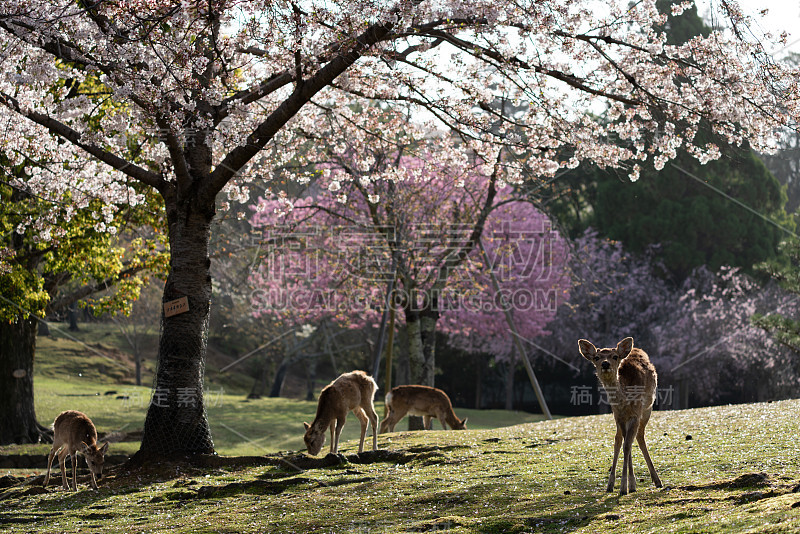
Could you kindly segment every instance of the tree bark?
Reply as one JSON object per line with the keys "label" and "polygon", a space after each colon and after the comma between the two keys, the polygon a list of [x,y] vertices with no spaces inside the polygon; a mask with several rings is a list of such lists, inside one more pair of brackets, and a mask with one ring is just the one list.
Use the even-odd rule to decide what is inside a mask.
{"label": "tree bark", "polygon": [[[409,374],[410,383],[434,387],[435,378],[435,337],[437,313],[422,313],[407,309],[405,311],[408,340]],[[408,416],[409,430],[423,430],[424,426],[421,417]]]}
{"label": "tree bark", "polygon": [[505,362],[505,395],[504,410],[513,410],[513,398],[514,384],[515,366],[510,362]]}
{"label": "tree bark", "polygon": [[277,398],[281,396],[282,388],[290,366],[295,360],[288,356],[283,359],[276,372],[270,392],[268,396],[271,398]]}
{"label": "tree bark", "polygon": [[172,458],[215,452],[204,404],[203,380],[207,345],[207,333],[212,287],[209,269],[210,261],[208,253],[211,221],[213,217],[213,206],[204,211],[195,208],[200,203],[186,202],[178,206],[166,201],[171,255],[170,270],[165,286],[162,302],[166,304],[185,297],[188,301],[188,311],[167,317],[162,306],[162,329],[160,338],[155,386],[145,421],[142,442],[134,461],[158,457]]}
{"label": "tree bark", "polygon": [[35,416],[33,382],[33,371],[37,326],[37,319],[19,317],[13,322],[0,321],[0,393],[0,413],[5,414],[0,420],[0,445],[16,443],[36,443],[40,441],[51,441],[51,435],[48,429],[38,423]]}
{"label": "tree bark", "polygon": [[250,392],[247,397],[249,399],[258,399],[262,398],[266,390],[268,377],[271,366],[267,357],[264,357],[264,361],[262,365],[260,365],[257,377],[255,380]]}

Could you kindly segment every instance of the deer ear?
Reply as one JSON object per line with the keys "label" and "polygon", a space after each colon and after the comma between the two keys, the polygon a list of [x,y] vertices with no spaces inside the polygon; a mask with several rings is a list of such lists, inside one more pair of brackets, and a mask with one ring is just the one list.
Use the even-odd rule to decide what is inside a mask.
{"label": "deer ear", "polygon": [[310,426],[307,422],[304,422],[303,424],[306,431],[309,430]]}
{"label": "deer ear", "polygon": [[84,452],[90,449],[89,445],[87,443],[82,441],[81,444],[81,452]]}
{"label": "deer ear", "polygon": [[632,350],[634,341],[632,337],[626,337],[618,343],[616,349],[621,358],[624,358],[628,356]]}
{"label": "deer ear", "polygon": [[109,447],[109,442],[105,442],[105,443],[101,449],[100,450],[101,454],[105,455]]}
{"label": "deer ear", "polygon": [[581,338],[578,342],[580,352],[583,357],[590,361],[595,355],[597,351],[595,346],[589,341]]}

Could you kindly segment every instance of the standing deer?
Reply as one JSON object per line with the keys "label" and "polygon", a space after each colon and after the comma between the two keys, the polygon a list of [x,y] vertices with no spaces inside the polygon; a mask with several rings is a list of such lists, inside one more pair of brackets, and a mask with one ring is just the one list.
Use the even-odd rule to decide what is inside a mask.
{"label": "standing deer", "polygon": [[397,423],[408,414],[423,417],[424,428],[431,430],[432,426],[432,418],[436,417],[442,425],[444,430],[447,430],[446,422],[453,430],[462,430],[466,429],[467,418],[460,420],[456,416],[449,398],[445,392],[436,388],[420,385],[404,385],[393,388],[387,395],[385,401],[388,412],[386,417],[381,423],[380,432],[393,431]]}
{"label": "standing deer", "polygon": [[620,448],[624,441],[620,496],[636,490],[636,483],[633,472],[631,453],[634,436],[637,441],[648,467],[652,481],[657,488],[663,486],[651,460],[644,437],[645,428],[649,420],[655,398],[657,385],[657,373],[644,350],[633,347],[633,337],[626,337],[617,344],[616,348],[606,348],[598,349],[590,342],[584,339],[579,340],[579,351],[584,357],[595,365],[598,377],[608,396],[617,426],[612,465],[607,488],[608,493],[613,491],[615,480],[615,474]]}
{"label": "standing deer", "polygon": [[340,435],[345,422],[348,411],[352,410],[361,423],[361,432],[358,452],[362,453],[368,424],[372,423],[373,451],[377,450],[377,429],[378,417],[373,404],[374,395],[378,387],[373,378],[362,371],[353,371],[342,375],[321,390],[316,416],[312,424],[304,423],[305,431],[304,440],[309,454],[314,455],[318,454],[325,442],[325,430],[330,428],[331,440],[330,452],[337,455]]}
{"label": "standing deer", "polygon": [[50,473],[54,457],[57,452],[62,475],[62,485],[65,490],[70,490],[66,477],[65,462],[67,455],[71,456],[73,474],[72,481],[72,489],[77,492],[77,452],[80,451],[86,460],[90,473],[90,482],[93,489],[98,489],[97,479],[101,479],[104,461],[104,456],[108,449],[109,444],[107,441],[101,448],[97,448],[97,434],[96,429],[89,417],[78,411],[69,410],[63,412],[56,417],[53,427],[54,431],[54,438],[53,445],[48,457],[48,464],[43,486],[47,487],[50,477]]}

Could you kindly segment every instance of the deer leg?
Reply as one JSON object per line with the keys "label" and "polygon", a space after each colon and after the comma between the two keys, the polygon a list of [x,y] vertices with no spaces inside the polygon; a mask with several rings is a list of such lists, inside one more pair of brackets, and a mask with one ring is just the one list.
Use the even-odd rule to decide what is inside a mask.
{"label": "deer leg", "polygon": [[68,454],[66,447],[59,451],[58,456],[62,477],[62,487],[66,490],[70,490],[67,480],[65,465],[66,458]]}
{"label": "deer leg", "polygon": [[337,445],[335,437],[335,432],[336,420],[334,419],[331,423],[329,428],[330,432],[330,446],[329,453],[335,453],[337,449]]}
{"label": "deer leg", "polygon": [[[380,429],[379,431],[381,434],[386,432],[389,431],[392,416],[392,412],[393,411],[389,410],[386,417],[381,421],[380,425]],[[393,431],[394,425],[391,425]]]}
{"label": "deer leg", "polygon": [[[89,468],[90,480],[91,487],[96,490],[98,490],[97,480],[94,472],[93,472],[91,468]],[[87,467],[89,467],[88,462],[87,463]]]}
{"label": "deer leg", "polygon": [[423,425],[426,430],[432,430],[432,417],[429,415],[424,415],[423,418]]}
{"label": "deer leg", "polygon": [[623,463],[620,496],[635,491],[635,479],[633,475],[632,462],[632,453],[631,455],[633,441],[635,436],[638,431],[638,417],[633,417],[626,423],[625,428],[623,448]]}
{"label": "deer leg", "polygon": [[52,464],[57,452],[55,445],[50,452],[48,456],[48,465],[46,475],[43,483],[43,487],[47,486],[49,482]]}
{"label": "deer leg", "polygon": [[607,492],[612,492],[614,487],[616,469],[618,461],[620,449],[623,441],[623,435],[621,426],[618,423],[617,428],[617,432],[615,436],[614,449],[614,454],[607,487]]}
{"label": "deer leg", "polygon": [[438,412],[436,416],[437,418],[440,422],[443,428],[443,430],[447,430],[448,428],[446,424],[446,418],[444,413],[442,412]]}
{"label": "deer leg", "polygon": [[647,464],[650,475],[655,487],[659,488],[664,487],[657,473],[648,451],[644,436],[644,427],[641,426],[637,435],[637,442]]}
{"label": "deer leg", "polygon": [[393,409],[389,408],[386,418],[381,422],[381,426],[380,433],[384,433],[388,430],[390,432],[394,432],[396,424],[405,416],[405,413],[400,413]]}
{"label": "deer leg", "polygon": [[373,440],[372,448],[373,452],[377,450],[377,434],[378,416],[374,409],[373,403],[369,403],[365,410],[367,416],[371,425],[372,431],[372,442]]}
{"label": "deer leg", "polygon": [[333,451],[331,451],[338,455],[338,448],[340,436],[345,423],[346,415],[339,417],[338,416],[336,420],[335,437],[335,447]]}
{"label": "deer leg", "polygon": [[359,420],[361,428],[359,446],[358,452],[359,454],[363,452],[363,445],[365,440],[367,427],[369,421],[367,415],[361,407],[357,407],[353,412]]}
{"label": "deer leg", "polygon": [[77,451],[74,451],[71,456],[72,466],[73,477],[72,478],[72,487],[73,491],[77,491]]}

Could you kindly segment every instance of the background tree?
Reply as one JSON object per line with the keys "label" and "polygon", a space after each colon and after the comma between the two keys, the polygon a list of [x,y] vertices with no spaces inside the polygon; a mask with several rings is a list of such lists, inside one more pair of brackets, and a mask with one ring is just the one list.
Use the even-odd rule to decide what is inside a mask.
{"label": "background tree", "polygon": [[[3,394],[0,398],[0,444],[34,442],[49,438],[50,431],[37,422],[34,408],[33,371],[38,321],[47,315],[53,315],[80,301],[90,300],[95,311],[120,310],[128,312],[144,281],[143,275],[162,266],[163,255],[155,248],[155,242],[130,237],[138,227],[154,221],[152,206],[140,211],[124,209],[105,220],[96,220],[88,210],[73,210],[55,226],[51,226],[49,239],[43,239],[26,222],[46,217],[58,207],[10,184],[14,177],[26,172],[32,166],[12,167],[3,164],[0,182],[0,248],[6,252],[0,259],[0,378]],[[114,233],[106,231],[108,227],[114,228]]]}
{"label": "background tree", "polygon": [[[667,272],[679,283],[689,276],[694,268],[704,265],[715,272],[722,266],[737,266],[749,271],[754,264],[776,257],[778,244],[786,233],[781,227],[791,231],[795,226],[784,210],[786,198],[778,182],[747,145],[726,147],[724,141],[707,126],[700,126],[695,138],[720,147],[720,159],[702,163],[680,148],[672,162],[662,162],[663,168],[642,170],[642,179],[632,183],[617,172],[603,170],[590,165],[569,172],[542,194],[555,197],[547,205],[554,217],[564,224],[571,236],[576,237],[588,227],[593,227],[603,236],[622,242],[629,253],[644,253],[651,244],[660,243],[659,256]],[[704,25],[694,6],[679,15],[669,15],[664,27],[668,44],[677,46],[711,34],[711,29]],[[672,2],[662,0],[657,3],[660,13],[670,13]],[[750,210],[736,204],[731,198],[747,204]]]}
{"label": "background tree", "polygon": [[[609,167],[629,167],[633,179],[646,159],[661,165],[676,145],[689,144],[698,159],[716,158],[717,148],[694,138],[699,124],[708,123],[730,143],[749,139],[755,149],[767,149],[774,126],[797,116],[797,75],[770,62],[762,44],[741,41],[747,21],[727,2],[722,6],[737,31],[714,33],[681,46],[666,46],[658,27],[664,21],[651,2],[613,4],[595,16],[582,2],[545,1],[524,8],[483,0],[468,4],[409,1],[364,5],[359,2],[308,2],[300,5],[198,0],[161,3],[139,0],[87,4],[64,0],[9,0],[0,5],[0,46],[6,55],[0,82],[4,142],[32,159],[61,162],[26,182],[38,194],[78,187],[91,190],[108,203],[139,203],[127,185],[134,180],[158,192],[166,208],[171,260],[163,301],[187,298],[189,311],[162,319],[156,386],[146,419],[139,457],[213,452],[213,443],[201,398],[210,305],[209,234],[219,193],[246,202],[254,157],[268,147],[277,165],[292,157],[291,125],[314,119],[309,102],[342,111],[346,92],[383,100],[401,100],[423,106],[462,136],[486,161],[497,162],[495,141],[514,149],[539,148],[526,162],[536,178],[552,176],[559,168],[590,160]],[[504,118],[487,109],[494,83],[530,104],[526,111]],[[610,124],[602,126],[581,111],[607,106]],[[497,126],[498,120],[525,131],[526,147]],[[517,170],[510,164],[503,170],[516,180]],[[630,148],[619,148],[619,137],[633,142]],[[112,110],[97,104],[110,101],[119,105]],[[452,61],[437,63],[445,49]],[[54,91],[58,79],[68,81]]]}
{"label": "background tree", "polygon": [[665,383],[677,386],[675,401],[679,407],[736,402],[757,402],[790,398],[800,384],[800,368],[797,364],[797,355],[752,323],[751,317],[776,312],[795,315],[799,309],[797,299],[774,284],[759,285],[750,277],[735,269],[724,268],[715,274],[701,267],[677,290],[672,313],[655,330],[659,372]]}
{"label": "background tree", "polygon": [[[796,308],[788,310],[779,310],[775,308],[755,314],[753,318],[755,324],[770,333],[777,342],[794,352],[794,360],[792,366],[796,372],[800,373],[800,360],[798,356],[800,352],[800,320],[796,319],[797,313]],[[774,280],[778,281],[783,289],[794,295],[800,294],[800,238],[795,237],[785,240],[782,244],[782,251],[788,263],[769,262],[760,266],[761,270],[769,274]],[[797,296],[792,300],[797,302]]]}
{"label": "background tree", "polygon": [[[262,309],[289,313],[301,324],[328,315],[342,324],[361,326],[377,322],[384,307],[386,284],[397,276],[397,300],[402,322],[407,326],[411,383],[434,384],[435,334],[440,317],[469,305],[494,307],[496,299],[486,292],[488,279],[475,279],[472,274],[485,269],[476,244],[488,223],[487,246],[500,279],[514,285],[511,297],[529,296],[526,304],[536,310],[539,289],[555,290],[563,256],[544,216],[524,202],[513,202],[511,187],[496,191],[496,173],[487,177],[486,166],[462,154],[449,138],[429,139],[422,144],[406,133],[405,146],[395,139],[386,145],[376,138],[373,145],[354,146],[350,129],[345,129],[340,137],[319,140],[308,158],[321,162],[325,175],[313,181],[313,195],[292,202],[287,199],[260,203],[253,225],[266,230],[265,241],[277,244],[258,278],[264,289],[262,304],[275,304]],[[410,124],[393,130],[400,133],[414,128]],[[450,320],[450,329],[456,331],[458,321]]]}

